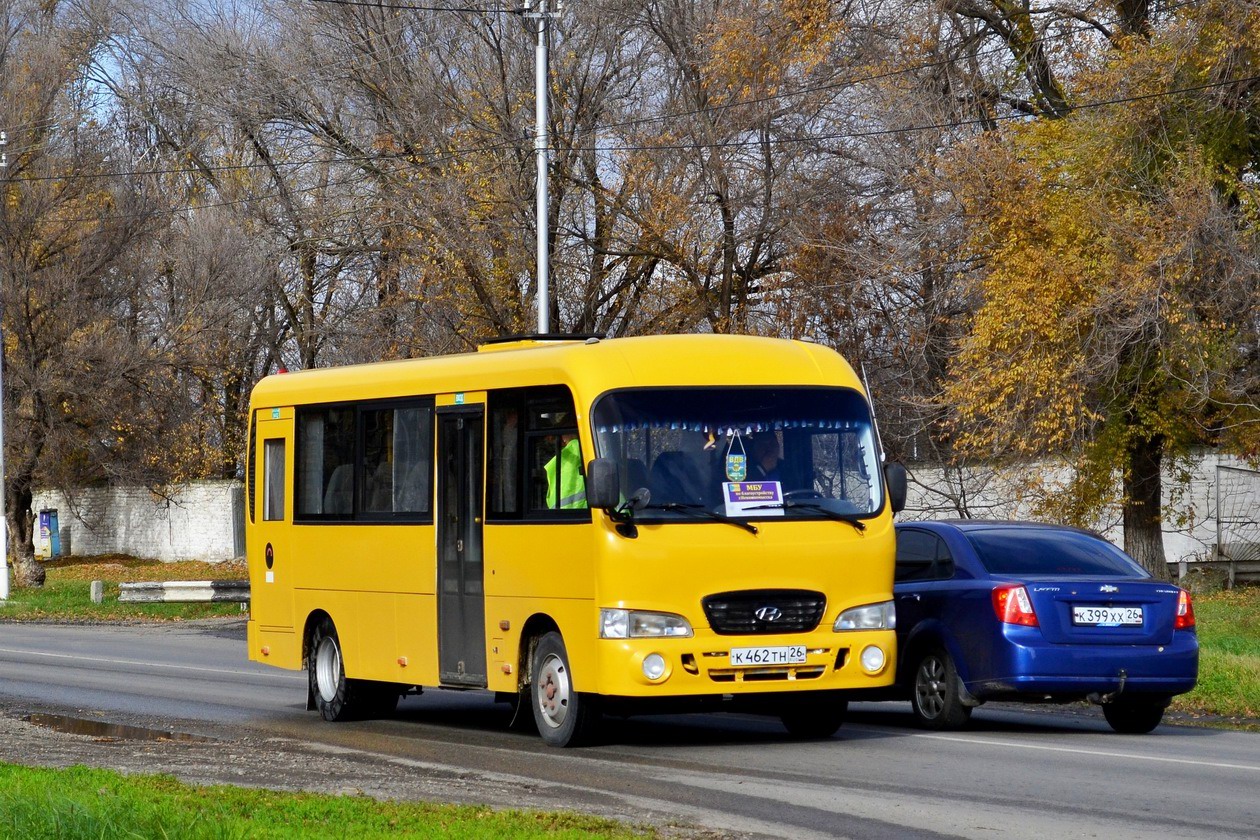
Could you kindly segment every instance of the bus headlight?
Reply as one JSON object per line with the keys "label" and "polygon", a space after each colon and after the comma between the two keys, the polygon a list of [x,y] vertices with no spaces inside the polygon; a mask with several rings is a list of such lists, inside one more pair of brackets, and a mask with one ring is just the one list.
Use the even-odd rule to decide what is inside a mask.
{"label": "bus headlight", "polygon": [[891,600],[879,603],[861,606],[848,609],[842,612],[837,619],[833,627],[833,631],[872,630],[879,630],[896,629],[895,605]]}
{"label": "bus headlight", "polygon": [[680,615],[665,613],[632,610],[604,608],[600,610],[600,638],[611,639],[675,637],[692,637],[693,631],[688,621]]}

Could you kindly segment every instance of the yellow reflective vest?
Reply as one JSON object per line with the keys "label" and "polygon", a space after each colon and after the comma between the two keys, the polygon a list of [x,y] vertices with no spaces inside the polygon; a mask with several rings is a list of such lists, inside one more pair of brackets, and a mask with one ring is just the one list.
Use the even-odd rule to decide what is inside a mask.
{"label": "yellow reflective vest", "polygon": [[[585,492],[585,483],[582,471],[580,441],[575,437],[563,446],[559,454],[548,461],[544,468],[548,482],[548,507],[563,509],[583,509],[587,507]],[[557,465],[559,469],[559,485],[557,485]]]}

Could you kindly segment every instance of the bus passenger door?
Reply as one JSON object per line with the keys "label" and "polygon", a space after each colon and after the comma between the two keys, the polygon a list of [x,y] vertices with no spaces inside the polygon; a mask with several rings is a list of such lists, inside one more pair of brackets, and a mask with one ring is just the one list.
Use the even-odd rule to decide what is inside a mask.
{"label": "bus passenger door", "polygon": [[484,406],[438,407],[438,484],[437,501],[439,668],[441,684],[483,687],[487,684],[482,532],[482,485],[484,468],[483,426]]}
{"label": "bus passenger door", "polygon": [[[293,422],[291,409],[286,409],[284,419],[262,419],[259,415],[256,432],[256,495],[255,522],[251,542],[248,547],[251,570],[251,615],[260,629],[293,632],[293,594],[295,562],[290,549],[290,533],[292,529]],[[275,416],[281,416],[281,410],[275,410]]]}

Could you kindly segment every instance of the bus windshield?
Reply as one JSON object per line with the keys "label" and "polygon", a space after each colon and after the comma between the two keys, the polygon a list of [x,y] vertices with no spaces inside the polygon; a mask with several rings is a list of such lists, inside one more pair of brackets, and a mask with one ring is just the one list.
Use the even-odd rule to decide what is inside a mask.
{"label": "bus windshield", "polygon": [[598,456],[618,462],[623,497],[630,499],[641,487],[650,490],[650,503],[635,519],[705,520],[694,515],[699,510],[746,518],[793,517],[813,518],[864,517],[880,511],[884,494],[875,436],[867,403],[857,391],[845,388],[717,387],[640,389],[609,392],[595,403],[592,419]]}

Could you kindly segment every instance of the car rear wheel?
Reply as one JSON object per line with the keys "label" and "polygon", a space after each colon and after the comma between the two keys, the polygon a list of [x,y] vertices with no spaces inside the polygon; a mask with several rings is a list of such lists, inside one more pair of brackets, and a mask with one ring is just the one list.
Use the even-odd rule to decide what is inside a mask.
{"label": "car rear wheel", "polygon": [[1163,697],[1122,696],[1103,706],[1104,717],[1115,732],[1126,734],[1144,734],[1150,732],[1160,724],[1169,701]]}
{"label": "car rear wheel", "polygon": [[936,730],[948,730],[961,728],[969,721],[971,708],[963,704],[956,667],[950,655],[940,648],[927,651],[918,658],[914,671],[913,691],[911,697],[913,710],[918,723],[925,728]]}

